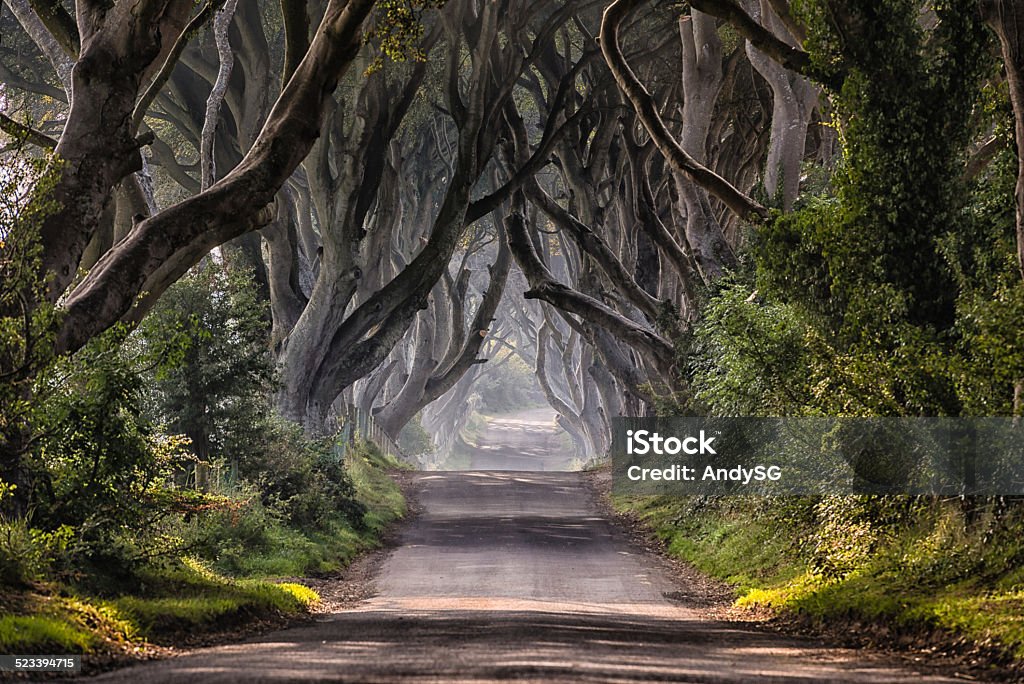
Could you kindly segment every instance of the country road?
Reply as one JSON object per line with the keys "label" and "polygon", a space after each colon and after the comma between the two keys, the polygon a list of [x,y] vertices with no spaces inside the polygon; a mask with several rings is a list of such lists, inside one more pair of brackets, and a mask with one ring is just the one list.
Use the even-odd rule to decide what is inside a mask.
{"label": "country road", "polygon": [[563,430],[555,424],[555,411],[549,408],[535,408],[488,418],[486,428],[477,439],[470,460],[470,470],[564,471],[571,469],[574,458]]}
{"label": "country road", "polygon": [[104,682],[273,682],[296,681],[407,682],[491,682],[507,680],[534,682],[949,682],[958,681],[914,672],[900,661],[862,652],[833,648],[706,619],[698,608],[675,604],[665,596],[686,593],[660,562],[631,546],[620,531],[602,515],[581,475],[574,473],[475,471],[455,473],[421,473],[414,478],[419,514],[405,525],[398,547],[387,558],[376,581],[377,595],[350,611],[321,616],[313,623],[268,634],[243,643],[198,650],[180,657],[110,673],[97,678]]}

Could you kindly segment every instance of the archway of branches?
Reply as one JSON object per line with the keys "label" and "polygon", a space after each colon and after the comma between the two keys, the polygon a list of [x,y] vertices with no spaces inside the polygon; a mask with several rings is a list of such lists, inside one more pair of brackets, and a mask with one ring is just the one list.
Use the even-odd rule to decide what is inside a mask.
{"label": "archway of branches", "polygon": [[[65,7],[42,13],[28,0],[3,0],[3,130],[64,160],[53,191],[60,208],[43,220],[41,266],[50,277],[46,299],[63,310],[55,351],[72,354],[108,328],[137,325],[172,284],[218,247],[236,255],[250,267],[272,318],[270,346],[281,375],[275,409],[313,434],[328,431],[346,405],[357,406],[396,438],[414,420],[444,449],[471,414],[473,386],[513,361],[530,371],[580,455],[604,454],[612,417],[648,414],[660,404],[685,405],[687,343],[705,294],[737,267],[747,233],[769,219],[768,203],[784,215],[833,168],[838,150],[829,93],[839,93],[860,53],[838,54],[826,69],[804,50],[809,28],[784,0],[695,1],[682,10],[619,0],[606,7],[590,0],[414,2],[396,26],[370,2],[193,4],[176,0],[144,3],[153,13],[142,18],[95,7],[90,21],[73,22]],[[972,144],[967,172],[977,175],[994,156],[990,144]],[[830,17],[838,36],[864,29],[853,10]],[[907,28],[925,50],[924,31],[944,40],[940,21]],[[983,6],[1002,39],[1012,17]],[[1012,46],[1004,40],[1011,83],[1019,85]],[[967,7],[951,8],[983,28]]]}

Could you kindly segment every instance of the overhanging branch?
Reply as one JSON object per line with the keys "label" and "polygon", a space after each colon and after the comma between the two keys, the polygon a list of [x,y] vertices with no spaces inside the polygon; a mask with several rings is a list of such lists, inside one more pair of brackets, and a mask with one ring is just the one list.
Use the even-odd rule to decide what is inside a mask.
{"label": "overhanging branch", "polygon": [[0,112],[0,130],[17,140],[24,141],[45,149],[53,149],[56,145],[56,140],[37,130],[25,124],[22,124]]}
{"label": "overhanging branch", "polygon": [[756,223],[762,223],[768,218],[769,212],[765,207],[741,191],[724,178],[701,164],[684,150],[667,128],[652,97],[631,69],[621,50],[618,35],[621,25],[628,16],[644,0],[615,0],[604,12],[600,33],[600,40],[602,51],[616,81],[623,92],[633,105],[640,120],[671,167],[722,201],[727,207],[741,218]]}

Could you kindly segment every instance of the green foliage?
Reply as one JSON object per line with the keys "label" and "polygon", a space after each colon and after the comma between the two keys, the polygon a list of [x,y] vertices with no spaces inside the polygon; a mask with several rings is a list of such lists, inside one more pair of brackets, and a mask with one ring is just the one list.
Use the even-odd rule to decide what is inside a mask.
{"label": "green foliage", "polygon": [[427,431],[423,428],[421,421],[421,416],[418,414],[403,427],[399,435],[398,445],[403,453],[415,455],[427,453],[433,453],[435,448],[431,437]]}
{"label": "green foliage", "polygon": [[735,587],[737,606],[767,608],[824,620],[847,619],[896,622],[930,631],[936,627],[951,630],[975,640],[1004,647],[1024,658],[1024,632],[1020,623],[1023,547],[1018,531],[1024,512],[1018,508],[1000,512],[998,501],[985,508],[974,524],[967,526],[959,503],[903,497],[879,498],[853,497],[783,497],[772,500],[737,497],[721,498],[640,497],[615,499],[615,507],[637,516],[668,544],[669,552]]}
{"label": "green foliage", "polygon": [[[191,555],[183,556],[180,548],[132,567],[131,576],[103,583],[95,576],[38,593],[4,593],[5,608],[14,608],[0,620],[0,650],[27,653],[94,653],[116,648],[137,648],[140,637],[161,644],[200,630],[231,629],[249,620],[301,614],[319,602],[319,595],[301,584],[268,582],[267,577],[290,577],[333,571],[348,563],[359,552],[377,544],[381,530],[405,512],[405,498],[386,470],[396,466],[368,444],[357,444],[346,460],[345,471],[355,487],[355,500],[367,511],[365,528],[358,530],[336,514],[323,532],[302,531],[287,524],[280,513],[263,505],[258,492],[250,487],[212,506],[199,504],[171,530],[188,544]],[[110,567],[93,571],[115,574]]]}
{"label": "green foliage", "polygon": [[263,435],[252,428],[268,418],[269,408],[266,398],[274,387],[274,366],[267,346],[268,330],[266,303],[259,300],[250,270],[235,264],[229,258],[222,264],[211,259],[185,276],[171,287],[144,322],[139,332],[154,359],[155,366],[151,380],[153,418],[167,425],[170,431],[188,436],[194,453],[203,461],[232,454],[234,458],[262,447]]}
{"label": "green foliage", "polygon": [[[982,393],[995,389],[972,386],[976,370],[1002,362],[1002,373],[986,376],[1006,389],[1020,368],[1010,323],[1022,298],[1020,281],[973,268],[963,258],[980,233],[1005,229],[1004,219],[978,205],[962,183],[963,154],[971,138],[982,78],[992,70],[989,36],[972,2],[956,0],[934,4],[936,23],[926,31],[920,23],[918,3],[908,0],[855,0],[839,8],[808,0],[795,7],[811,28],[808,45],[819,71],[843,75],[843,88],[832,97],[844,155],[824,195],[804,199],[794,213],[776,216],[754,237],[757,300],[749,302],[729,289],[711,298],[699,338],[694,382],[699,398],[713,410],[756,415],[958,415]],[[988,276],[985,285],[968,285],[963,272]],[[996,248],[1003,257],[1011,254],[1005,241]]]}
{"label": "green foliage", "polygon": [[249,580],[234,580],[217,574],[196,560],[187,558],[145,572],[146,595],[119,595],[111,599],[88,596],[52,596],[29,594],[20,599],[23,603],[16,614],[0,617],[0,649],[7,652],[30,653],[95,653],[117,648],[138,648],[137,639],[164,642],[182,634],[194,634],[197,630],[230,628],[253,616],[269,617],[304,613],[319,602],[319,595],[303,585]]}
{"label": "green foliage", "polygon": [[251,428],[259,437],[259,446],[239,459],[239,475],[258,490],[262,504],[277,511],[294,526],[308,530],[324,529],[330,519],[339,515],[357,528],[363,525],[364,508],[356,501],[354,486],[341,458],[330,439],[308,439],[297,425],[271,416]]}
{"label": "green foliage", "polygon": [[150,576],[149,596],[121,596],[109,602],[121,618],[129,622],[134,634],[148,639],[163,640],[172,635],[202,629],[230,627],[248,614],[278,615],[303,613],[319,603],[319,596],[305,586],[290,583],[278,584],[263,581],[233,580],[218,574],[196,559],[184,559],[180,565]]}
{"label": "green foliage", "polygon": [[180,442],[166,437],[141,417],[142,383],[138,373],[139,358],[122,347],[126,332],[116,329],[96,339],[73,358],[54,356],[54,336],[60,319],[56,308],[46,300],[46,281],[40,275],[39,225],[54,206],[49,198],[61,166],[53,159],[15,159],[0,170],[0,351],[0,476],[6,481],[1,506],[3,583],[20,584],[81,571],[87,564],[112,561],[115,568],[128,567],[140,554],[138,542],[149,537],[167,505],[167,475],[181,457]]}
{"label": "green foliage", "polygon": [[[844,76],[842,91],[831,94],[844,154],[836,171],[816,195],[803,197],[792,214],[777,215],[752,238],[756,270],[750,281],[734,277],[710,296],[695,334],[690,363],[692,389],[703,410],[716,415],[1007,415],[1016,410],[1013,391],[1024,377],[1024,287],[1016,260],[1013,193],[1018,169],[1011,148],[1009,105],[1004,89],[980,85],[993,71],[988,36],[971,1],[957,0],[933,4],[936,23],[925,28],[918,3],[908,0],[856,0],[844,4],[804,0],[793,5],[812,30],[807,44],[818,72]],[[764,606],[825,618],[877,619],[959,630],[971,638],[995,640],[1024,656],[1024,631],[1018,626],[1024,550],[1019,535],[1022,511],[997,502],[945,502],[907,497],[834,497],[821,498],[700,500],[638,499],[618,502],[646,519],[677,555],[736,585],[740,604]],[[1007,148],[970,184],[962,174],[970,140],[993,130],[1007,141]],[[964,503],[978,509],[965,515]]]}
{"label": "green foliage", "polygon": [[54,531],[47,532],[32,528],[24,518],[16,517],[9,519],[0,516],[0,586],[19,587],[29,586],[46,578],[54,564],[65,558],[74,533],[73,528],[65,524]]}
{"label": "green foliage", "polygon": [[735,416],[740,415],[764,416],[787,415],[812,403],[811,390],[812,379],[807,372],[811,353],[809,339],[815,333],[794,307],[783,304],[762,305],[750,300],[751,288],[741,283],[727,283],[708,303],[703,311],[703,318],[695,336],[693,389],[696,399],[715,415]]}
{"label": "green foliage", "polygon": [[180,440],[161,434],[153,425],[142,418],[143,382],[133,359],[126,357],[121,347],[122,334],[115,332],[99,337],[73,358],[58,360],[53,369],[67,379],[61,390],[48,397],[40,421],[45,431],[34,457],[38,483],[33,493],[34,522],[48,528],[69,524],[87,530],[90,537],[108,539],[122,531],[141,532],[140,521],[151,519],[162,505],[161,496],[174,469],[188,459]]}
{"label": "green foliage", "polygon": [[[791,579],[799,574],[799,569],[793,567],[792,559],[798,552],[796,532],[811,527],[805,510],[796,513],[798,503],[806,510],[806,504],[795,499],[790,502],[779,501],[770,509],[760,500],[731,497],[721,499],[670,497],[615,498],[615,507],[636,516],[650,527],[653,532],[665,542],[670,553],[691,563],[701,571],[727,581],[741,591],[763,586],[767,579],[781,575]],[[794,513],[789,516],[783,514],[791,508]]]}
{"label": "green foliage", "polygon": [[[210,260],[174,285],[143,324],[139,334],[156,362],[151,377],[150,415],[190,438],[192,451],[200,461],[188,481],[242,500],[258,500],[244,505],[245,518],[264,524],[263,516],[304,531],[325,530],[339,515],[353,526],[361,526],[364,511],[355,500],[353,486],[330,440],[307,439],[298,426],[273,416],[268,397],[275,387],[273,363],[268,351],[266,305],[259,300],[251,272],[228,259],[221,263]],[[258,544],[237,527],[238,537],[232,541],[230,534],[211,537],[203,542],[208,551],[223,543],[235,550],[236,544]],[[212,477],[209,472],[226,472],[226,478]]]}
{"label": "green foliage", "polygon": [[358,500],[367,510],[364,518],[368,532],[379,532],[394,520],[406,514],[406,502],[401,490],[388,474],[388,470],[398,468],[401,464],[384,456],[376,446],[370,443],[360,442],[346,459],[346,467],[358,493]]}
{"label": "green foliage", "polygon": [[23,462],[38,432],[35,423],[38,407],[33,395],[38,388],[37,377],[53,361],[53,342],[59,317],[56,308],[45,299],[46,284],[40,273],[41,260],[40,227],[44,218],[56,208],[49,196],[59,176],[61,166],[58,160],[51,158],[36,159],[17,153],[12,157],[8,156],[0,168],[0,481],[22,486],[4,501],[5,507],[20,514],[25,514],[31,492],[30,477]]}
{"label": "green foliage", "polygon": [[[379,531],[405,513],[404,497],[384,470],[394,466],[368,445],[361,444],[347,452],[344,461],[333,460],[336,470],[331,471],[332,482],[344,484],[338,501],[323,503],[324,491],[331,491],[318,482],[302,485],[292,497],[282,498],[283,490],[270,497],[262,487],[244,482],[227,492],[232,503],[189,518],[177,532],[198,556],[210,563],[219,571],[234,576],[290,576],[331,571],[343,565],[359,551],[374,543]],[[311,500],[316,515],[306,520]]]}
{"label": "green foliage", "polygon": [[180,529],[180,534],[197,556],[212,564],[218,571],[234,577],[285,576],[298,576],[337,569],[355,551],[357,534],[336,517],[320,523],[321,530],[303,530],[290,525],[281,512],[262,503],[256,491],[243,490],[236,493],[235,505],[214,510],[193,519]]}
{"label": "green foliage", "polygon": [[814,506],[814,514],[818,523],[809,541],[809,557],[808,564],[813,573],[827,580],[843,579],[859,568],[865,566],[876,554],[879,546],[891,540],[901,529],[914,505],[914,501],[906,497],[873,497],[832,496],[823,498]]}
{"label": "green foliage", "polygon": [[943,247],[954,274],[960,294],[957,313],[958,363],[955,368],[955,381],[967,415],[1010,415],[1013,411],[1013,388],[1024,376],[1024,337],[1019,322],[1024,314],[1024,290],[1016,257],[1016,237],[1014,227],[1014,190],[1017,167],[1015,156],[1007,150],[998,156],[977,185],[965,212],[964,221],[969,230],[948,236]]}
{"label": "green foliage", "polygon": [[[205,569],[205,564],[244,579],[336,570],[377,540],[380,530],[404,511],[402,494],[382,470],[391,466],[364,446],[351,452],[344,463],[332,441],[307,439],[299,427],[274,417],[269,407],[274,372],[267,350],[266,312],[246,270],[211,262],[177,284],[136,334],[120,328],[100,336],[71,358],[40,355],[20,387],[9,393],[26,411],[11,433],[23,444],[18,481],[0,480],[0,507],[20,496],[18,512],[0,517],[0,586],[19,595],[27,590],[79,592],[87,599],[53,599],[21,607],[16,617],[0,622],[0,640],[23,650],[93,651],[115,640],[229,626],[255,617],[303,612],[317,599],[313,592],[297,585],[279,586],[249,579],[233,580]],[[202,560],[181,560],[186,549]]]}
{"label": "green foliage", "polygon": [[[364,41],[378,46],[382,55],[395,62],[404,62],[408,60],[426,61],[426,56],[417,44],[424,33],[423,14],[432,9],[440,8],[445,4],[445,0],[381,0],[376,3],[376,9],[371,26],[364,34]],[[366,71],[370,75],[383,67],[383,56],[377,56]]]}

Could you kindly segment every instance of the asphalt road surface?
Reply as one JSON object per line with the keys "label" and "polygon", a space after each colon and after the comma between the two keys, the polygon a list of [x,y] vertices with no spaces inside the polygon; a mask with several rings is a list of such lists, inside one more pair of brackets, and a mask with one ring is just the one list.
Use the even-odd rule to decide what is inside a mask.
{"label": "asphalt road surface", "polygon": [[260,682],[317,681],[481,683],[510,680],[532,682],[931,682],[958,681],[912,671],[901,661],[858,651],[839,649],[705,619],[699,609],[676,604],[665,597],[686,593],[657,560],[635,549],[600,512],[579,474],[546,472],[474,471],[455,473],[422,473],[415,478],[420,514],[406,525],[399,546],[385,561],[377,581],[377,595],[353,610],[319,617],[316,622],[262,636],[247,642],[199,650],[184,656],[109,673],[98,679],[105,682]]}
{"label": "asphalt road surface", "polygon": [[569,447],[569,441],[563,430],[555,423],[555,412],[549,408],[537,408],[488,418],[487,427],[477,439],[470,461],[470,470],[564,471],[572,469],[574,455]]}

